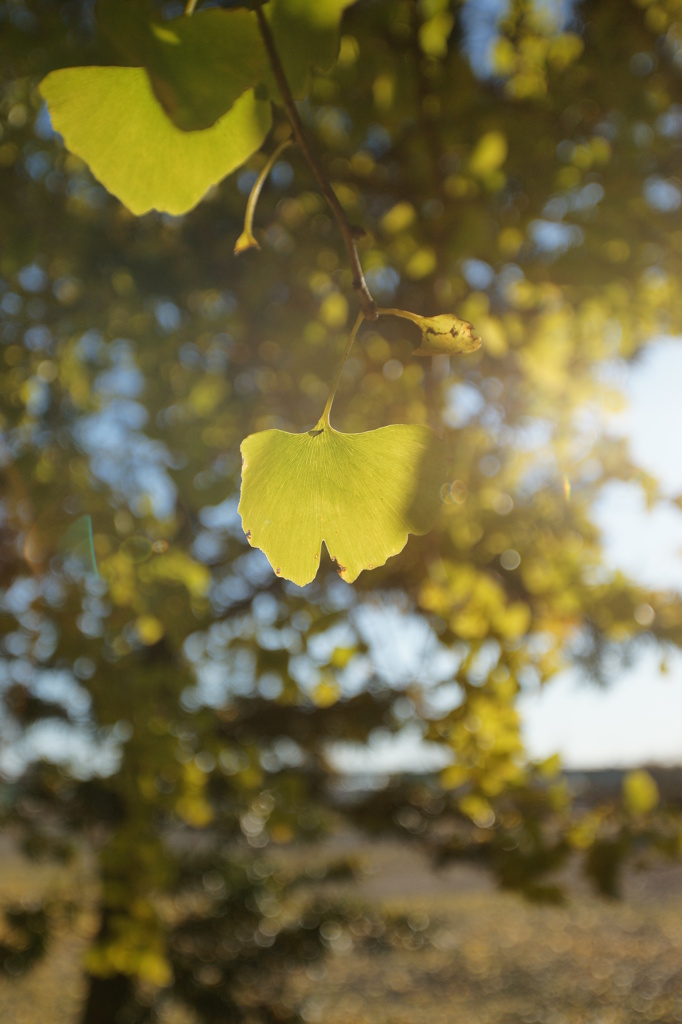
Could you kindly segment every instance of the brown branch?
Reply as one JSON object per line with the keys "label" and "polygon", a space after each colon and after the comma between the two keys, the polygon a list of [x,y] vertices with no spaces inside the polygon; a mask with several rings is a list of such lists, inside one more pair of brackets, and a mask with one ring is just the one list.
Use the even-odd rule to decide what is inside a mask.
{"label": "brown branch", "polygon": [[377,320],[376,304],[370,292],[365,279],[356,246],[353,229],[316,156],[312,150],[301,121],[268,23],[259,2],[256,2],[256,12],[260,31],[294,136],[303,153],[320,189],[328,204],[342,234],[353,276],[353,286],[359,293],[364,316],[367,320]]}

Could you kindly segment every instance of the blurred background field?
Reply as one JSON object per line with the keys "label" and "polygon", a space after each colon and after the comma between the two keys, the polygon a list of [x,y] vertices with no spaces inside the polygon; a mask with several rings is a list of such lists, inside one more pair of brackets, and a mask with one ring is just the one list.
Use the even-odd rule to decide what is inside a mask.
{"label": "blurred background field", "polygon": [[[343,855],[358,865],[358,879],[324,887],[325,899],[345,904],[346,922],[324,926],[329,955],[322,961],[292,964],[282,1009],[300,1005],[304,1021],[348,1024],[431,1024],[460,1021],[475,1024],[629,1024],[635,1020],[671,1024],[682,1020],[682,866],[658,862],[628,869],[620,901],[596,897],[576,871],[563,874],[568,896],[565,906],[531,904],[516,894],[498,891],[484,871],[464,863],[435,870],[424,855],[407,842],[380,839],[372,842],[349,830],[309,849],[290,848],[281,855],[284,860],[306,861],[313,879],[318,865]],[[80,963],[96,926],[95,914],[81,913],[63,922],[43,962],[22,977],[0,979],[0,1020],[11,1024],[76,1024],[85,989]],[[0,897],[30,904],[39,895],[80,896],[95,884],[88,856],[68,867],[45,867],[25,860],[6,837],[0,846]],[[196,1017],[169,1003],[162,1009],[162,1024],[194,1024]]]}

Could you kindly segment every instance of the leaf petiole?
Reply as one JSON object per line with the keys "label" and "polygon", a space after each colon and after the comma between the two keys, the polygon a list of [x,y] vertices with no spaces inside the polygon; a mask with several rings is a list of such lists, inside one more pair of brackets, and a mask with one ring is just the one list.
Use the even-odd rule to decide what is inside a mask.
{"label": "leaf petiole", "polygon": [[364,312],[360,312],[350,333],[347,345],[334,377],[326,404],[318,425],[322,428],[330,426],[330,413],[333,401],[340,382],[343,370],[358,332],[362,324],[366,318]]}
{"label": "leaf petiole", "polygon": [[272,154],[260,172],[250,192],[246,207],[243,231],[234,246],[234,254],[237,255],[251,248],[260,248],[259,244],[253,234],[253,221],[258,200],[263,186],[271,170],[281,154],[288,146],[293,144],[293,140],[289,137],[282,142]]}
{"label": "leaf petiole", "polygon": [[391,308],[377,308],[376,312],[379,316],[384,315],[389,315],[411,320],[415,323],[420,325],[424,318],[408,311]]}

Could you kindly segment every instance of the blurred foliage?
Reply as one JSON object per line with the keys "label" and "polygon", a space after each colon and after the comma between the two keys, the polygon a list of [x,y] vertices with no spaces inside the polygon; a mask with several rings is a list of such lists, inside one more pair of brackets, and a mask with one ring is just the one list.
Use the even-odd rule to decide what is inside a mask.
{"label": "blurred foliage", "polygon": [[[658,485],[604,429],[604,414],[619,403],[618,372],[658,334],[682,331],[682,186],[676,176],[682,143],[681,23],[677,2],[586,1],[570,8],[512,0],[496,27],[476,2],[362,0],[345,10],[337,67],[313,79],[301,116],[348,217],[368,230],[357,244],[376,301],[431,317],[452,313],[474,324],[483,347],[452,359],[412,360],[419,329],[394,318],[366,328],[346,367],[334,408],[339,428],[351,432],[397,423],[428,423],[446,436],[454,455],[437,527],[349,588],[326,558],[315,581],[303,589],[279,579],[245,539],[237,513],[241,439],[253,430],[303,430],[316,424],[355,309],[342,243],[295,147],[276,163],[261,196],[253,230],[262,249],[233,258],[248,193],[267,157],[259,154],[188,216],[133,216],[103,190],[53,133],[36,85],[56,67],[98,62],[91,4],[77,0],[0,1],[0,196],[3,242],[0,257],[0,598],[3,812],[34,857],[65,856],[84,842],[95,854],[97,932],[87,958],[83,1024],[155,1021],[169,999],[185,1004],[202,1023],[296,1021],[297,1007],[281,995],[287,971],[329,949],[345,912],[272,863],[273,850],[325,834],[342,817],[374,832],[392,831],[428,847],[436,860],[476,858],[503,884],[539,899],[560,899],[552,874],[576,852],[601,891],[614,894],[626,858],[652,848],[672,856],[680,852],[679,814],[647,775],[628,776],[621,797],[588,808],[573,798],[556,760],[533,764],[524,753],[517,698],[573,664],[598,681],[612,677],[645,643],[675,649],[682,640],[679,596],[646,589],[607,567],[590,509],[605,483],[621,479],[642,487],[650,504],[663,500]],[[339,744],[370,745],[402,732],[420,735],[442,753],[442,773],[429,778],[395,777],[373,789],[355,788],[334,766]],[[2,963],[25,970],[46,945],[63,907],[9,909],[1,939]],[[277,107],[268,153],[287,135]]]}

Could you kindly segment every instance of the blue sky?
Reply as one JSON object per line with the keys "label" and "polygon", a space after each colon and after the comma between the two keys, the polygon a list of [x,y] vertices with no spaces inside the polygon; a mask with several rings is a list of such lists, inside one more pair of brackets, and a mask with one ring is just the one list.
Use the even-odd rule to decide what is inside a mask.
{"label": "blue sky", "polygon": [[[538,693],[523,697],[522,706],[527,744],[532,755],[539,756],[560,752],[567,767],[579,768],[634,765],[645,762],[682,763],[682,655],[667,659],[667,672],[661,672],[661,655],[650,650],[606,690],[592,688],[569,673]],[[613,431],[628,436],[634,460],[658,477],[667,496],[682,495],[682,402],[679,395],[682,378],[682,344],[680,339],[663,339],[651,344],[637,364],[626,370],[625,389],[628,399],[627,409],[612,421]],[[602,529],[607,561],[643,584],[682,592],[682,513],[668,502],[648,512],[640,489],[629,483],[612,483],[596,508],[596,519]]]}

